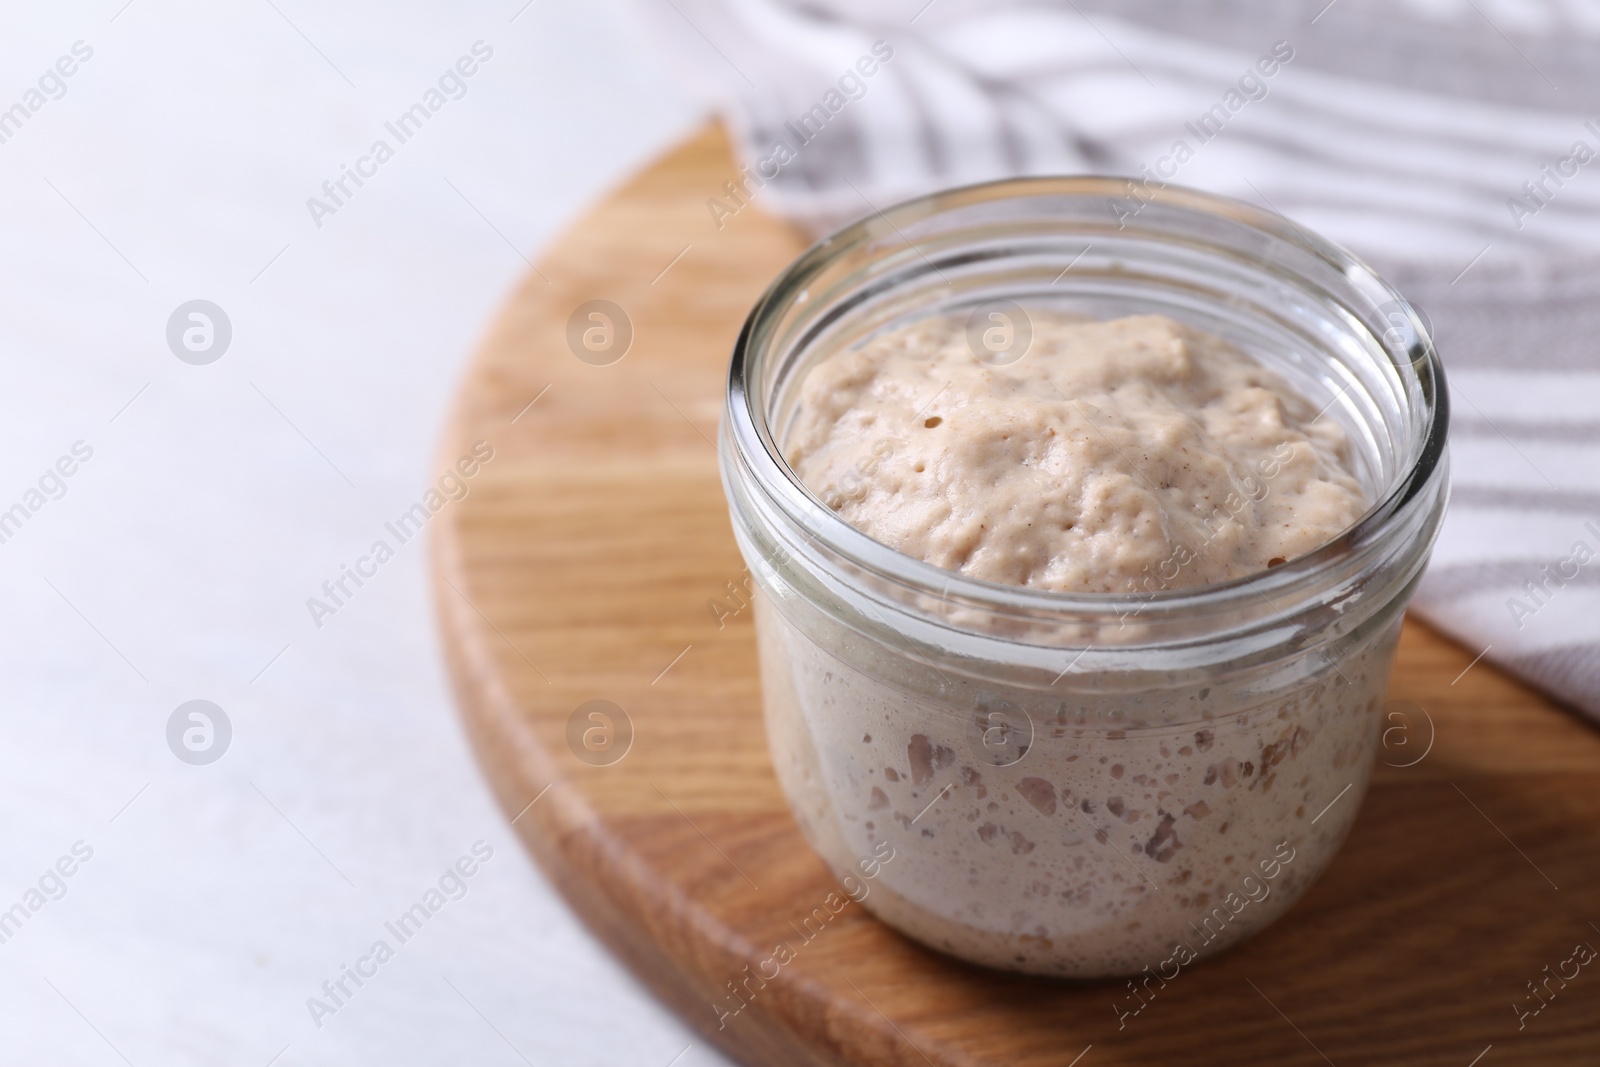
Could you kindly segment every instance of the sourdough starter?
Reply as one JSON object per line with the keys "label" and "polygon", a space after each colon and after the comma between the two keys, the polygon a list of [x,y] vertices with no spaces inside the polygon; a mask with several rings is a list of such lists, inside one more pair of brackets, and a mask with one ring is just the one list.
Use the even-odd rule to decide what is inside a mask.
{"label": "sourdough starter", "polygon": [[1030,349],[1014,364],[994,367],[975,357],[959,318],[929,318],[828,356],[809,370],[783,448],[796,475],[852,525],[902,553],[987,581],[1059,591],[1124,593],[1202,585],[1253,574],[1318,547],[1353,523],[1368,504],[1351,472],[1344,431],[1267,370],[1221,340],[1157,315],[1089,323],[1035,311]]}
{"label": "sourdough starter", "polygon": [[[1279,915],[1330,860],[1353,820],[1373,762],[1397,620],[1328,656],[1301,652],[1298,677],[1235,674],[1200,683],[1127,689],[1095,676],[1069,672],[1047,691],[889,682],[874,658],[904,654],[852,638],[809,633],[763,597],[757,605],[768,736],[780,780],[810,842],[840,872],[887,840],[898,855],[865,905],[911,936],[969,960],[1007,969],[1079,977],[1136,973],[1171,957],[1175,943],[1203,956],[1247,936]],[[1219,339],[1155,315],[1098,323],[1035,312],[1031,348],[1016,364],[994,367],[974,357],[960,318],[930,318],[824,357],[804,379],[783,448],[797,475],[848,522],[892,548],[978,579],[1058,591],[1130,593],[1196,586],[1248,576],[1314,549],[1346,529],[1367,506],[1341,428],[1263,367]],[[1293,854],[1264,879],[1263,862]]]}

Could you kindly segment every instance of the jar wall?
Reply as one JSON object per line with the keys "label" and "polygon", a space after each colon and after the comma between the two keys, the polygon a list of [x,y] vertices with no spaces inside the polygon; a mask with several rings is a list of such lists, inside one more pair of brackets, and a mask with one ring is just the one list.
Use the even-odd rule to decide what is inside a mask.
{"label": "jar wall", "polygon": [[908,651],[879,644],[865,649],[860,635],[793,602],[776,607],[769,587],[756,603],[768,743],[779,780],[807,839],[841,878],[863,858],[894,849],[864,904],[887,922],[933,947],[982,965],[1078,979],[1135,973],[1173,959],[1178,944],[1200,957],[1222,950],[1271,923],[1314,881],[1340,846],[1358,812],[1380,744],[1382,703],[1399,627],[1398,603],[1336,649],[1302,650],[1296,670],[1252,670],[1196,688],[1189,679],[1140,698],[1191,705],[1195,718],[1182,726],[1141,726],[1126,696],[1084,677],[1064,677],[1055,691],[990,685],[955,707],[946,692],[917,692],[882,680],[904,670],[871,670],[873,660],[906,659]]}

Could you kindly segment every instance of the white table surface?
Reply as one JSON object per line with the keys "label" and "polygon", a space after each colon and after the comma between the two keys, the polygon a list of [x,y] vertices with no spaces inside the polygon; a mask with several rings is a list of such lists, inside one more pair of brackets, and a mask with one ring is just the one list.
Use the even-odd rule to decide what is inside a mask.
{"label": "white table surface", "polygon": [[[289,0],[94,0],[50,5],[7,3],[0,16],[0,110],[12,106],[79,40],[93,53],[0,147],[0,369],[0,512],[19,502],[79,440],[94,454],[0,546],[0,587],[5,598],[0,748],[0,913],[20,902],[25,913],[0,948],[0,1063],[68,1065],[629,1064],[692,1067],[724,1062],[655,1003],[581,928],[523,853],[472,764],[444,679],[418,538],[317,628],[305,604],[422,493],[444,410],[477,336],[529,259],[608,187],[692,128],[699,108],[612,5],[519,0],[331,5]],[[305,204],[480,39],[494,56],[319,229]],[[210,365],[182,363],[167,346],[166,321],[181,302],[213,300],[233,324],[230,348]],[[210,765],[187,765],[167,747],[167,721],[180,703],[213,700],[234,729],[226,755]],[[494,851],[465,887],[404,945],[385,929],[480,840]],[[398,948],[332,1015],[314,1021],[307,1001],[382,938]],[[64,879],[45,875],[78,842],[93,855]]]}

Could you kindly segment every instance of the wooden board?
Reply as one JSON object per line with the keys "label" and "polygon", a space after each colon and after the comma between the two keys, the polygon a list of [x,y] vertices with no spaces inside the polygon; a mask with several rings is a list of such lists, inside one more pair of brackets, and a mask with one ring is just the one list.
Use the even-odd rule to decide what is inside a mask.
{"label": "wooden board", "polygon": [[[1120,983],[1060,983],[991,973],[929,953],[849,906],[722,1030],[710,1005],[835,887],[789,817],[765,752],[750,610],[718,621],[708,605],[743,575],[718,480],[714,439],[731,343],[752,300],[805,242],[753,204],[717,226],[706,204],[736,172],[722,132],[710,127],[605,200],[542,261],[512,296],[464,381],[439,458],[451,464],[484,440],[495,452],[433,523],[437,605],[463,718],[500,802],[540,864],[586,922],[667,1003],[736,1058],[751,1064],[1075,1064],[1472,1064],[1563,1064],[1600,1062],[1600,966],[1585,967],[1563,987],[1548,979],[1583,941],[1600,947],[1600,734],[1480,661],[1414,622],[1405,629],[1390,697],[1420,706],[1383,758],[1413,767],[1382,767],[1349,841],[1324,877],[1281,922],[1237,950],[1181,974],[1119,1030]],[[577,359],[566,342],[569,315],[592,298],[622,306],[634,326],[631,346],[622,360],[601,367]],[[586,765],[568,745],[568,718],[593,699],[615,702],[632,722],[632,747],[612,765]],[[1543,1009],[1519,1023],[1513,1004]],[[1527,982],[1555,991],[1534,1002]]]}

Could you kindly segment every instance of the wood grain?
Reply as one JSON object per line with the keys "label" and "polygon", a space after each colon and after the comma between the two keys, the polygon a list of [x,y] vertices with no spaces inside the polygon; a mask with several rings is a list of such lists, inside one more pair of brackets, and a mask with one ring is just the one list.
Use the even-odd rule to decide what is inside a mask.
{"label": "wood grain", "polygon": [[[767,760],[749,609],[718,622],[708,604],[744,573],[727,520],[713,447],[728,355],[742,317],[766,283],[803,247],[802,237],[751,205],[717,227],[705,203],[735,171],[723,133],[710,127],[602,202],[523,281],[492,328],[464,382],[439,456],[442,467],[487,441],[495,453],[432,525],[437,605],[462,716],[501,803],[535,857],[585,921],[666,1002],[735,1057],[751,1064],[1057,1065],[1158,1064],[1402,1064],[1465,1067],[1491,1044],[1482,1065],[1600,1062],[1600,967],[1586,968],[1519,1029],[1512,1002],[1534,1007],[1526,985],[1564,962],[1580,940],[1600,946],[1600,739],[1592,729],[1481,662],[1423,627],[1407,623],[1390,696],[1420,706],[1384,758],[1413,767],[1382,767],[1351,838],[1326,875],[1281,922],[1245,945],[1172,981],[1120,1029],[1112,1004],[1128,997],[1120,983],[1058,983],[987,972],[920,949],[850,905],[721,1030],[711,1004],[760,960],[835,886],[790,819]],[[581,362],[566,345],[567,319],[579,304],[598,297],[625,308],[636,332],[625,358],[605,367]],[[587,766],[567,746],[568,717],[591,698],[624,708],[635,735],[626,756],[610,766]]]}

